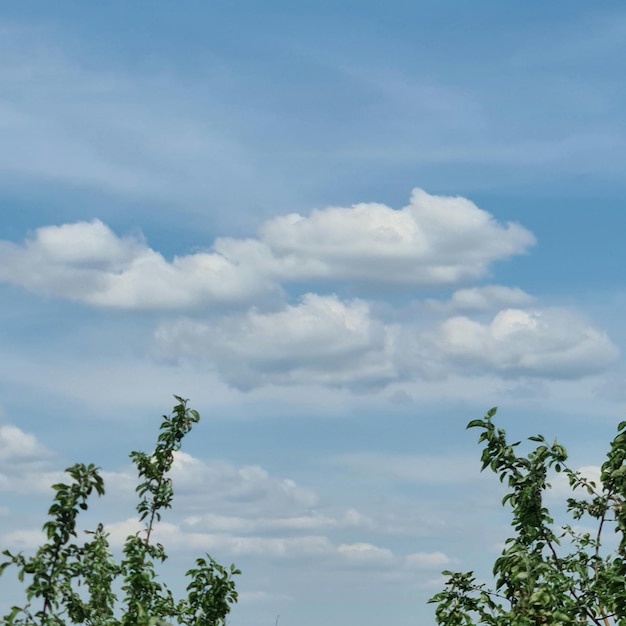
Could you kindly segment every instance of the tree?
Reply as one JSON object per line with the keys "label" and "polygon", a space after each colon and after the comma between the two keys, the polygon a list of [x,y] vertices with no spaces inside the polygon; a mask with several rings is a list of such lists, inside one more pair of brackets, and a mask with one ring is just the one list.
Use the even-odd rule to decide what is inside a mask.
{"label": "tree", "polygon": [[[225,623],[225,619],[237,597],[233,577],[241,572],[232,565],[228,569],[215,562],[209,555],[196,559],[196,567],[188,571],[187,597],[176,602],[167,586],[159,581],[154,563],[163,563],[167,557],[162,545],[151,541],[152,532],[164,509],[171,508],[173,493],[172,481],[168,475],[174,462],[174,452],[180,449],[182,439],[200,419],[199,413],[187,407],[187,401],[175,395],[177,403],[170,416],[164,416],[154,451],[150,454],[133,451],[130,456],[138,470],[140,482],[136,490],[139,497],[137,508],[144,530],[128,537],[123,548],[123,557],[119,563],[114,559],[103,524],[99,524],[95,531],[85,531],[91,538],[80,546],[77,542],[77,515],[88,508],[87,500],[94,492],[99,496],[104,495],[104,483],[98,468],[93,465],[76,464],[65,470],[71,481],[52,485],[55,493],[48,520],[43,527],[48,540],[30,557],[3,551],[8,560],[0,564],[0,575],[11,565],[16,566],[18,579],[22,582],[27,578],[26,603],[22,606],[14,605],[2,624],[18,626],[59,626],[69,624],[86,624],[90,626],[145,626],[167,624],[164,620],[175,618],[178,624],[189,626],[219,626]],[[116,582],[120,583],[124,598],[119,602],[114,590]]]}
{"label": "tree", "polygon": [[[550,446],[542,435],[528,437],[536,448],[525,456],[518,456],[515,451],[520,442],[508,443],[504,429],[496,429],[492,420],[497,411],[493,407],[484,418],[471,421],[466,428],[480,428],[479,443],[484,443],[482,454],[482,470],[490,468],[509,488],[501,503],[511,508],[514,535],[506,540],[502,553],[493,566],[494,588],[478,583],[473,572],[459,573],[443,571],[448,578],[444,589],[429,601],[436,604],[436,617],[438,625],[453,626],[485,625],[500,626],[570,625],[626,626],[626,510],[623,505],[626,494],[626,421],[621,422],[601,470],[600,485],[566,466],[566,449],[555,441]],[[567,476],[574,497],[567,498],[567,511],[579,526],[581,520],[592,523],[593,532],[576,530],[570,525],[557,526],[544,504],[544,493],[551,487],[547,481],[549,471],[562,472]],[[618,546],[612,550],[606,548],[606,531],[612,528],[618,535]]]}

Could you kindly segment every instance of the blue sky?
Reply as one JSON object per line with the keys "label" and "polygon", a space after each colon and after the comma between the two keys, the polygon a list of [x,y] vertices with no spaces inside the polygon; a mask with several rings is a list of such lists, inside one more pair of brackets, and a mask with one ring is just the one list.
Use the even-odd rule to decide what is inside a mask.
{"label": "blue sky", "polygon": [[3,546],[28,550],[37,544],[53,482],[64,467],[76,461],[97,462],[106,473],[109,495],[89,513],[86,525],[103,516],[117,545],[134,529],[130,449],[148,450],[174,393],[188,398],[203,417],[176,463],[175,487],[179,497],[160,532],[172,555],[168,582],[202,551],[243,569],[231,626],[318,624],[433,624],[433,609],[424,602],[441,587],[441,568],[488,572],[508,529],[497,481],[479,474],[479,449],[464,424],[498,404],[500,422],[512,436],[556,435],[572,453],[572,465],[594,471],[626,406],[624,352],[625,121],[626,10],[621,2],[284,2],[133,1],[3,3],[0,13],[0,364],[0,539]]}

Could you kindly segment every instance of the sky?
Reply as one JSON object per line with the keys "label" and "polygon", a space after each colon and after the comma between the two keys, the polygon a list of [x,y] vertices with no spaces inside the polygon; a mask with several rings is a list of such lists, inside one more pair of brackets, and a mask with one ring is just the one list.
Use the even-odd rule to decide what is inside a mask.
{"label": "sky", "polygon": [[[237,582],[240,599],[228,619],[231,626],[434,625],[434,607],[425,602],[443,586],[442,569],[473,570],[486,578],[510,529],[498,479],[480,472],[480,448],[466,424],[497,405],[496,422],[517,440],[540,432],[565,444],[573,467],[596,473],[626,407],[624,250],[626,177],[626,8],[622,2],[370,1],[113,1],[105,2],[0,2],[0,545],[29,553],[39,544],[53,484],[73,462],[96,462],[105,476],[107,494],[85,514],[85,530],[105,521],[115,550],[137,527],[130,450],[151,450],[162,417],[181,395],[203,416],[176,457],[173,473],[175,500],[157,532],[171,557],[162,577],[178,593],[184,571],[204,552],[243,571]],[[20,588],[7,570],[1,580],[0,608],[6,610]],[[551,502],[565,493],[556,483]]]}

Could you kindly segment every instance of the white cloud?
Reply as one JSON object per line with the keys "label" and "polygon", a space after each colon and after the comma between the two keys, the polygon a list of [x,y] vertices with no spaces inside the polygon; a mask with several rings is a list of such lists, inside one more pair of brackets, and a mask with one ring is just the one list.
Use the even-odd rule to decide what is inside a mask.
{"label": "white cloud", "polygon": [[319,385],[375,389],[391,383],[417,379],[442,380],[456,372],[475,375],[486,372],[511,378],[540,377],[551,379],[576,379],[603,371],[616,361],[619,352],[606,335],[572,312],[554,309],[504,309],[488,323],[461,316],[450,318],[432,327],[420,326],[416,323],[386,324],[372,316],[369,303],[359,300],[343,302],[336,297],[306,294],[297,305],[289,306],[278,312],[261,313],[253,309],[246,314],[215,321],[182,320],[162,325],[155,334],[158,355],[166,359],[199,359],[215,369],[227,383],[238,389],[246,390],[265,385]]}
{"label": "white cloud", "polygon": [[[392,551],[369,543],[334,544],[328,536],[317,534],[305,534],[293,536],[275,536],[243,535],[227,532],[217,533],[191,531],[188,526],[165,522],[160,522],[155,525],[152,537],[156,541],[173,549],[204,550],[212,553],[216,552],[234,557],[239,556],[277,558],[308,558],[323,557],[330,558],[337,565],[348,563],[364,565],[381,565],[390,564],[396,559]],[[142,526],[134,517],[129,519],[104,525],[112,545],[119,547],[124,543],[127,537],[140,531]]]}
{"label": "white cloud", "polygon": [[190,516],[184,520],[184,525],[188,527],[214,533],[226,532],[253,533],[315,531],[352,528],[370,529],[376,526],[375,521],[353,509],[350,509],[338,515],[325,514],[313,511],[294,515],[288,513],[281,517],[252,517],[228,516],[216,514],[207,514]]}
{"label": "white cloud", "polygon": [[383,204],[357,204],[350,207],[331,207],[314,211],[307,217],[294,213],[269,220],[260,227],[260,239],[269,247],[280,264],[280,271],[286,279],[319,278],[367,280],[387,284],[447,284],[483,276],[491,262],[525,252],[535,241],[533,235],[521,226],[511,223],[501,225],[490,215],[465,198],[435,196],[416,188],[412,193],[409,205],[397,211]]}
{"label": "white cloud", "polygon": [[530,304],[536,299],[519,288],[514,288],[498,285],[489,285],[485,286],[456,290],[448,301],[430,299],[426,301],[429,307],[438,311],[474,310],[478,311],[503,308],[504,307],[522,307]]}
{"label": "white cloud", "polygon": [[[389,563],[395,559],[392,551],[364,542],[349,543],[333,541],[332,533],[349,531],[353,534],[379,532],[394,533],[385,529],[388,520],[376,520],[353,509],[338,511],[326,508],[319,511],[313,508],[320,503],[317,494],[289,479],[272,477],[263,468],[256,466],[235,466],[225,462],[206,462],[178,450],[175,454],[171,475],[176,495],[176,506],[165,519],[154,526],[153,538],[174,550],[204,550],[232,556],[283,558],[312,558],[323,557],[338,566],[348,563],[368,565]],[[129,536],[141,531],[145,525],[134,515],[124,519],[114,519],[118,509],[106,513],[109,519],[104,521],[112,545],[119,548]],[[119,481],[123,492],[128,491],[128,471],[106,473],[107,484]],[[40,536],[28,531],[23,535],[33,542],[40,540]],[[113,491],[104,496],[118,501],[120,493]],[[22,542],[21,535],[14,535],[13,543]]]}
{"label": "white cloud", "polygon": [[49,457],[51,453],[43,445],[39,443],[34,435],[25,432],[16,426],[10,424],[0,425],[0,465],[11,465],[38,462]]}
{"label": "white cloud", "polygon": [[100,307],[131,309],[185,309],[203,303],[216,304],[249,302],[279,292],[282,282],[316,280],[353,280],[390,285],[448,284],[484,276],[491,262],[524,252],[534,241],[533,234],[516,224],[501,225],[489,214],[465,199],[434,196],[415,188],[408,206],[398,211],[381,204],[360,204],[349,207],[334,207],[313,211],[308,217],[292,214],[271,219],[260,226],[260,239],[217,238],[211,252],[200,252],[176,257],[170,262],[136,236],[118,237],[100,220],[42,227],[22,245],[0,240],[0,280],[21,286],[34,292],[58,296]]}
{"label": "white cloud", "polygon": [[391,550],[373,545],[369,543],[353,543],[349,544],[341,544],[337,546],[337,552],[349,562],[360,564],[390,564],[394,559],[394,555]]}
{"label": "white cloud", "polygon": [[47,470],[39,470],[32,468],[21,472],[18,472],[6,469],[0,472],[0,492],[14,493],[19,494],[44,494],[52,496],[51,486],[60,482],[67,482],[67,474],[61,471]]}
{"label": "white cloud", "polygon": [[[167,515],[167,519],[155,524],[154,539],[174,549],[199,549],[237,555],[282,557],[309,556],[332,554],[335,549],[325,533],[334,529],[365,527],[367,519],[352,509],[337,516],[313,510],[319,499],[315,492],[299,485],[291,479],[273,477],[263,468],[253,465],[236,466],[224,461],[205,461],[177,450],[170,475],[175,489],[175,509]],[[134,515],[128,518],[113,520],[109,511],[105,525],[113,546],[120,547],[128,536],[143,530],[144,524]],[[105,497],[119,503],[121,494],[126,496],[133,486],[130,473],[125,470],[105,473],[107,487],[114,485]]]}
{"label": "white cloud", "polygon": [[10,546],[11,551],[34,550],[46,542],[46,537],[43,531],[34,529],[19,529],[3,534],[1,538],[2,546]]}
{"label": "white cloud", "polygon": [[[435,197],[415,189],[411,204],[398,212],[378,204],[316,210],[308,217],[290,215],[267,221],[260,230],[262,240],[218,239],[211,252],[200,252],[167,260],[147,245],[141,236],[118,236],[100,220],[39,228],[23,245],[0,241],[0,279],[40,293],[51,294],[102,307],[180,309],[202,305],[243,305],[281,295],[281,281],[317,278],[419,283],[453,281],[484,274],[490,261],[523,251],[532,241],[532,235],[514,223],[502,226],[466,199]],[[489,324],[463,316],[451,318],[430,329],[421,321],[388,324],[374,317],[371,304],[359,299],[343,301],[338,296],[307,293],[299,302],[268,311],[253,307],[246,313],[202,320],[182,319],[162,324],[156,332],[156,354],[165,360],[202,359],[230,386],[241,391],[268,385],[290,386],[309,385],[376,389],[398,381],[445,378],[456,371],[474,374],[486,371],[510,377],[578,378],[600,372],[616,360],[618,352],[606,335],[575,315],[564,310],[508,308],[499,312]],[[532,297],[519,289],[495,285],[457,290],[448,302],[429,304],[440,313],[460,308],[487,311],[503,304],[528,303]]]}
{"label": "white cloud", "polygon": [[405,557],[405,562],[408,568],[422,569],[426,569],[443,567],[451,563],[451,559],[443,553],[438,551],[432,552],[418,552],[410,554]]}
{"label": "white cloud", "polygon": [[328,537],[320,535],[307,535],[291,537],[240,536],[227,534],[217,534],[181,532],[175,528],[168,529],[167,534],[163,533],[161,528],[157,528],[155,535],[156,540],[183,547],[201,549],[209,551],[216,550],[234,556],[247,556],[277,558],[308,558],[323,557],[334,559],[336,564],[349,563],[360,565],[384,565],[394,562],[393,551],[367,543],[341,544],[335,545]]}
{"label": "white cloud", "polygon": [[[562,472],[560,473],[554,473],[549,477],[548,481],[551,487],[546,493],[547,498],[554,501],[555,500],[563,501],[567,498],[572,497],[579,499],[589,497],[588,493],[584,487],[579,487],[575,490],[570,486],[568,477]],[[598,493],[602,492],[601,467],[595,465],[579,466],[575,471],[584,479],[595,484],[595,488]]]}
{"label": "white cloud", "polygon": [[51,461],[53,453],[37,440],[35,436],[22,430],[18,427],[11,424],[0,425],[0,492],[29,494],[40,493],[50,493],[51,484],[62,481],[67,475],[53,468]]}
{"label": "white cloud", "polygon": [[33,237],[20,246],[0,240],[0,280],[21,286],[35,292],[63,297],[101,307],[132,309],[158,308],[171,309],[192,307],[201,303],[220,304],[247,301],[271,292],[275,287],[257,273],[253,267],[240,267],[217,253],[199,253],[178,257],[169,262],[160,254],[147,246],[141,237],[118,237],[98,219],[92,221],[37,228]]}
{"label": "white cloud", "polygon": [[[136,516],[114,522],[109,522],[104,524],[105,532],[109,534],[108,539],[111,545],[115,547],[119,547],[123,546],[127,538],[132,535],[139,533],[144,529],[144,525]],[[158,525],[163,533],[169,529],[175,529],[174,525],[167,522],[159,522]]]}
{"label": "white cloud", "polygon": [[455,317],[447,320],[441,324],[435,340],[442,353],[458,366],[473,371],[484,369],[492,370],[508,376],[535,376],[560,379],[576,378],[599,372],[611,365],[617,360],[619,353],[606,334],[598,330],[579,317],[567,311],[555,309],[533,310],[507,309],[499,312],[488,325],[463,317]]}
{"label": "white cloud", "polygon": [[[209,551],[218,549],[234,556],[242,555],[251,556],[296,558],[294,557],[312,557],[330,554],[333,550],[332,544],[327,537],[318,535],[287,537],[238,536],[223,534],[193,533],[176,534],[175,542],[180,546],[203,549]],[[157,533],[158,538],[163,536]]]}
{"label": "white cloud", "polygon": [[261,313],[253,309],[245,315],[205,323],[191,320],[183,320],[161,326],[155,335],[160,354],[168,358],[193,357],[204,355],[216,367],[227,382],[238,388],[245,389],[264,384],[324,384],[339,386],[349,384],[380,383],[394,378],[396,373],[390,358],[392,337],[384,325],[371,317],[368,304],[357,299],[344,304],[335,296],[322,296],[307,293],[298,304],[273,313]]}
{"label": "white cloud", "polygon": [[244,603],[245,604],[270,604],[270,603],[274,605],[292,601],[292,597],[290,595],[282,593],[271,593],[264,591],[256,590],[254,591],[242,591],[238,592],[238,604]]}
{"label": "white cloud", "polygon": [[268,517],[272,515],[289,515],[300,514],[318,503],[318,495],[312,490],[298,485],[290,478],[275,478],[269,475],[267,471],[256,465],[238,467],[222,461],[205,462],[181,451],[175,453],[175,459],[171,475],[181,507],[194,514],[202,513],[207,510],[214,510],[211,504],[219,504],[220,514],[237,516]]}

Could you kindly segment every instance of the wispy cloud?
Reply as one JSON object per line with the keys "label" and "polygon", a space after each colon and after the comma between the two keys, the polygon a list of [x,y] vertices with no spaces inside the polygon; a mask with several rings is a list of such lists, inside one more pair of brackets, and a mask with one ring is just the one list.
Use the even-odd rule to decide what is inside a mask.
{"label": "wispy cloud", "polygon": [[519,288],[496,285],[487,285],[487,286],[467,288],[455,291],[449,299],[445,301],[433,299],[426,300],[427,306],[437,311],[452,312],[461,310],[478,311],[486,311],[505,307],[520,308],[531,304],[535,301],[534,297]]}
{"label": "wispy cloud", "polygon": [[0,179],[8,186],[24,184],[87,192],[175,207],[176,212],[197,213],[213,202],[229,204],[223,184],[233,187],[245,179],[248,188],[256,187],[256,198],[264,195],[263,167],[241,136],[240,126],[227,103],[215,97],[227,88],[228,81],[220,67],[207,68],[203,83],[193,87],[170,72],[134,72],[125,67],[103,64],[84,43],[61,45],[54,30],[0,21],[0,52],[4,61],[0,74],[0,126],[3,136],[3,149],[0,153]]}

